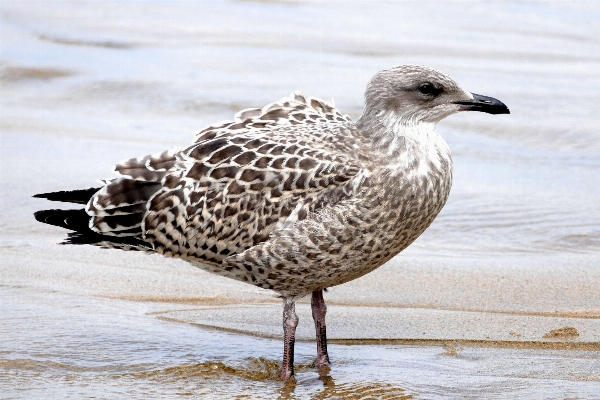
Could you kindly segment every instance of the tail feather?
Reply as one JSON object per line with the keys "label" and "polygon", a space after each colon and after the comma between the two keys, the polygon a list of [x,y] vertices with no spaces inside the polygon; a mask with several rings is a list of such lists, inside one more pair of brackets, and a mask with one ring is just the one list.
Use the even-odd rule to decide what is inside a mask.
{"label": "tail feather", "polygon": [[[43,210],[35,212],[34,216],[37,221],[75,231],[68,234],[68,238],[61,244],[82,244],[99,245],[105,247],[111,247],[132,250],[151,250],[152,246],[148,243],[134,236],[127,236],[123,237],[103,235],[92,231],[89,226],[91,217],[86,213],[84,209],[72,210],[53,209],[51,210]],[[141,231],[138,227],[136,230],[141,236]]]}
{"label": "tail feather", "polygon": [[90,217],[83,209],[73,210],[51,209],[53,210],[43,210],[35,212],[34,216],[37,221],[75,231],[81,232],[90,231],[89,225]]}
{"label": "tail feather", "polygon": [[[109,182],[103,187],[38,194],[32,197],[86,205],[87,209],[73,209],[69,210],[59,209],[43,210],[35,212],[34,216],[37,221],[67,229],[72,231],[62,244],[86,244],[95,245],[107,248],[117,248],[125,250],[141,250],[152,251],[153,247],[150,243],[144,241],[141,226],[145,209],[145,203],[160,186],[157,182],[136,181],[132,179],[120,178]],[[95,198],[94,204],[89,204],[91,198]]]}
{"label": "tail feather", "polygon": [[86,204],[93,195],[102,188],[88,188],[88,189],[65,191],[54,192],[39,194],[34,195],[33,197],[40,198],[44,198],[53,201],[70,202],[68,203]]}
{"label": "tail feather", "polygon": [[78,232],[71,232],[62,244],[66,244],[83,245],[81,244],[98,245],[107,248],[116,248],[124,250],[153,250],[152,246],[148,243],[134,237],[120,237],[101,235],[90,231],[86,233]]}

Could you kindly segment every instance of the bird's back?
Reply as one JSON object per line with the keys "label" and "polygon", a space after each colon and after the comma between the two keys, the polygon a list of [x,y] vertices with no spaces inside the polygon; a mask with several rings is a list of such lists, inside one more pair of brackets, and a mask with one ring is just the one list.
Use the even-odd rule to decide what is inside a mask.
{"label": "bird's back", "polygon": [[[296,93],[290,97],[262,108],[245,110],[237,113],[234,120],[209,126],[196,135],[194,143],[185,149],[132,159],[120,163],[114,168],[120,176],[101,187],[88,202],[85,210],[91,219],[88,243],[130,249],[132,239],[143,244],[137,248],[154,251],[173,257],[180,257],[203,264],[219,265],[228,256],[238,254],[268,239],[274,230],[286,229],[322,208],[353,196],[364,177],[360,172],[368,163],[362,136],[348,117],[339,113],[331,104]],[[72,235],[71,241],[86,242],[86,232]],[[123,238],[129,238],[123,247],[120,243]]]}

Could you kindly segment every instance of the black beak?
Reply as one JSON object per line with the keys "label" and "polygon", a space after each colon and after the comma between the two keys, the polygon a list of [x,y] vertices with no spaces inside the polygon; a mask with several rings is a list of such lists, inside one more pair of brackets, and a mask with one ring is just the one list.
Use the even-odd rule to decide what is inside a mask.
{"label": "black beak", "polygon": [[472,93],[474,98],[471,100],[458,101],[453,103],[460,105],[461,111],[477,111],[484,112],[492,114],[510,114],[508,107],[500,101],[494,98],[480,95]]}

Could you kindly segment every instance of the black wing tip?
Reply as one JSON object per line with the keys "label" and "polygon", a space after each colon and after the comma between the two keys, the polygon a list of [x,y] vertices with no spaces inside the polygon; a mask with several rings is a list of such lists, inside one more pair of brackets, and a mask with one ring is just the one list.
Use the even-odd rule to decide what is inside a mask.
{"label": "black wing tip", "polygon": [[148,243],[140,239],[131,237],[118,237],[102,235],[92,232],[70,232],[65,240],[59,244],[64,245],[99,245],[102,247],[128,247],[129,250],[153,250],[152,246]]}
{"label": "black wing tip", "polygon": [[37,198],[43,198],[52,201],[57,201],[74,203],[81,204],[86,204],[89,200],[95,193],[101,189],[100,187],[90,187],[92,188],[85,189],[66,191],[51,192],[38,194],[33,195],[32,197]]}
{"label": "black wing tip", "polygon": [[99,242],[99,235],[92,233],[71,232],[67,234],[67,238],[62,242],[58,244],[63,245],[67,245],[71,244],[76,245],[90,244],[94,244]]}
{"label": "black wing tip", "polygon": [[153,250],[152,245],[138,237],[121,237],[104,235],[91,231],[88,224],[89,218],[84,209],[74,210],[54,209],[35,211],[34,216],[37,221],[47,224],[56,226],[74,231],[67,234],[67,238],[59,244],[64,245],[72,244],[75,245],[97,245],[111,247],[127,247],[131,250]]}
{"label": "black wing tip", "polygon": [[52,209],[50,210],[41,210],[34,212],[34,218],[38,221],[44,223],[48,223],[47,220],[48,218],[53,216],[59,213],[64,210],[56,209]]}
{"label": "black wing tip", "polygon": [[90,217],[86,213],[84,209],[71,209],[67,210],[61,209],[50,209],[48,210],[42,210],[34,212],[34,218],[38,221],[47,224],[56,226],[74,231],[83,232],[89,231],[89,221]]}
{"label": "black wing tip", "polygon": [[42,198],[46,199],[51,200],[61,194],[67,193],[67,191],[60,191],[58,192],[52,192],[36,194],[31,197],[36,198]]}

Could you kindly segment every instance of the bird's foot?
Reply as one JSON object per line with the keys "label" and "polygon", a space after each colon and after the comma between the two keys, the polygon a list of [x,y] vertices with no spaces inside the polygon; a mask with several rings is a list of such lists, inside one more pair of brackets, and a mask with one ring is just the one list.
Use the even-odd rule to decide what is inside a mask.
{"label": "bird's foot", "polygon": [[329,367],[330,363],[330,362],[327,355],[320,355],[318,356],[317,356],[313,364],[317,369],[324,367]]}
{"label": "bird's foot", "polygon": [[293,370],[286,368],[282,368],[280,372],[280,379],[285,382],[291,381],[295,381],[295,378]]}

